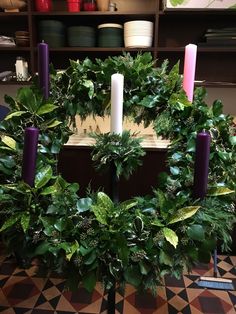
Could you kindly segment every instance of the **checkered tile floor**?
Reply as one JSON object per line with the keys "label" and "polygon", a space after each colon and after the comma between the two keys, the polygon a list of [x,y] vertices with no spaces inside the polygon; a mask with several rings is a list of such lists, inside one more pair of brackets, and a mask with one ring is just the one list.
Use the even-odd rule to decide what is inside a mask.
{"label": "checkered tile floor", "polygon": [[[35,267],[33,266],[29,269],[22,269],[18,268],[14,259],[0,254],[0,313],[5,314],[73,314],[78,313],[82,314],[95,313],[99,313],[103,314],[107,313],[106,309],[107,297],[104,293],[100,284],[97,284],[96,289],[91,294],[81,287],[77,293],[72,293],[64,290],[64,280],[57,277],[52,277],[44,279],[35,275]],[[196,281],[200,275],[208,276],[212,276],[212,264],[207,265],[200,265],[190,274],[184,276],[179,280],[169,277],[165,277],[165,286],[158,289],[156,298],[148,294],[138,294],[133,287],[127,285],[124,296],[117,290],[116,297],[116,314],[150,314],[154,313],[163,314],[203,314],[231,314],[236,313],[236,291],[230,291],[198,288]],[[218,265],[219,275],[233,280],[234,285],[236,288],[236,257],[218,256]]]}

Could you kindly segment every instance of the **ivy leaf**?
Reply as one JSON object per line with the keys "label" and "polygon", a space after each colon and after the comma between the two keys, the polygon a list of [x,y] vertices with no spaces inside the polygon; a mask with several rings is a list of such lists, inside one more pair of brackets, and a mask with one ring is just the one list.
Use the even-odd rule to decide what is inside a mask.
{"label": "ivy leaf", "polygon": [[230,136],[229,140],[230,140],[231,145],[234,145],[232,146],[236,145],[236,136]]}
{"label": "ivy leaf", "polygon": [[28,229],[29,229],[30,217],[29,213],[23,213],[21,217],[21,225],[24,232],[25,234]]}
{"label": "ivy leaf", "polygon": [[187,143],[187,150],[185,151],[190,152],[195,152],[196,146],[196,139],[194,138],[190,138]]}
{"label": "ivy leaf", "polygon": [[145,96],[139,104],[147,108],[152,108],[156,106],[156,97],[155,97],[152,95],[148,95],[146,96]]}
{"label": "ivy leaf", "polygon": [[69,262],[71,259],[71,258],[75,252],[79,249],[79,244],[76,239],[73,243],[70,243],[69,247],[68,245],[68,250],[69,252],[66,256],[66,258]]}
{"label": "ivy leaf", "polygon": [[235,191],[230,189],[226,187],[213,187],[208,189],[207,194],[209,196],[217,196],[230,194],[235,193]]}
{"label": "ivy leaf", "polygon": [[140,261],[139,263],[140,271],[142,275],[147,275],[149,272],[151,268],[147,263],[144,262],[146,261]]}
{"label": "ivy leaf", "polygon": [[94,249],[89,253],[91,254],[86,255],[84,259],[84,264],[87,265],[91,265],[96,259],[97,257],[96,252]]}
{"label": "ivy leaf", "polygon": [[47,165],[38,172],[37,173],[35,179],[35,188],[39,189],[46,185],[50,179],[51,179],[53,174],[52,169],[53,168],[49,165]]}
{"label": "ivy leaf", "polygon": [[68,221],[66,217],[62,217],[58,219],[57,219],[55,223],[54,224],[55,229],[59,231],[60,232],[61,232],[66,229],[67,223]]}
{"label": "ivy leaf", "polygon": [[40,219],[44,227],[43,233],[44,232],[47,236],[51,236],[52,234],[55,230],[53,226],[56,220],[56,218],[52,217],[40,217]]}
{"label": "ivy leaf", "polygon": [[131,266],[126,269],[124,273],[124,277],[127,282],[135,287],[137,287],[141,284],[142,280],[142,275],[140,271],[138,266],[131,265]]}
{"label": "ivy leaf", "polygon": [[223,106],[221,101],[220,100],[216,100],[216,102],[215,100],[212,107],[212,111],[215,117],[216,115],[216,117],[219,116],[221,113],[222,115],[223,110]]}
{"label": "ivy leaf", "polygon": [[96,276],[96,272],[94,271],[90,271],[92,272],[85,273],[85,274],[82,279],[83,285],[88,291],[88,292],[92,292],[96,284],[97,279]]}
{"label": "ivy leaf", "polygon": [[10,168],[10,169],[14,167],[16,163],[15,162],[13,158],[11,157],[13,156],[5,156],[1,158],[0,157],[0,162],[3,163],[6,168]]}
{"label": "ivy leaf", "polygon": [[194,215],[198,210],[201,207],[199,206],[189,206],[180,209],[171,217],[169,222],[168,225],[171,224],[173,224],[179,221],[182,221],[187,219]]}
{"label": "ivy leaf", "polygon": [[176,247],[178,243],[178,237],[176,233],[171,229],[165,227],[162,229],[165,239],[170,243],[176,248]]}
{"label": "ivy leaf", "polygon": [[180,171],[179,167],[175,167],[177,166],[173,167],[170,167],[170,171],[172,175],[177,175],[181,172]]}
{"label": "ivy leaf", "polygon": [[172,258],[165,252],[162,250],[160,250],[159,259],[160,263],[168,266],[173,266],[174,262]]}
{"label": "ivy leaf", "polygon": [[86,198],[82,198],[77,201],[76,206],[77,209],[79,213],[87,211],[91,208],[92,203],[92,199],[88,197]]}
{"label": "ivy leaf", "polygon": [[84,86],[89,89],[88,94],[88,95],[91,100],[94,94],[94,85],[92,81],[90,80],[86,80],[84,81],[83,82],[83,86]]}
{"label": "ivy leaf", "polygon": [[35,250],[34,254],[35,256],[39,255],[43,255],[48,252],[49,252],[50,244],[47,242],[42,242],[44,243],[40,243]]}
{"label": "ivy leaf", "polygon": [[88,247],[90,248],[83,247],[85,246],[80,246],[80,248],[79,249],[82,256],[85,256],[90,253],[93,249],[94,248]]}

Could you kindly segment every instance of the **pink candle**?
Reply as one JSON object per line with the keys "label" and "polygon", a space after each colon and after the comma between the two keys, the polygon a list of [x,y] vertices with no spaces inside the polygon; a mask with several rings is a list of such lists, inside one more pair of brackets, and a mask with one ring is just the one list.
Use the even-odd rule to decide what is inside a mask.
{"label": "pink candle", "polygon": [[193,44],[188,44],[185,48],[184,66],[183,81],[183,88],[185,91],[187,95],[189,101],[192,102],[193,98],[194,86],[195,75],[196,61],[197,50],[197,46]]}

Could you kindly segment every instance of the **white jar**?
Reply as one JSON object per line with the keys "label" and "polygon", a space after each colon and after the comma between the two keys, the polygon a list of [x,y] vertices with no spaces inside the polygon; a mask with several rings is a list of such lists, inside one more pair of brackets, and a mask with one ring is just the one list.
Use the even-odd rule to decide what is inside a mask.
{"label": "white jar", "polygon": [[17,57],[15,65],[16,73],[17,82],[18,81],[27,81],[29,75],[28,74],[28,63],[21,57]]}

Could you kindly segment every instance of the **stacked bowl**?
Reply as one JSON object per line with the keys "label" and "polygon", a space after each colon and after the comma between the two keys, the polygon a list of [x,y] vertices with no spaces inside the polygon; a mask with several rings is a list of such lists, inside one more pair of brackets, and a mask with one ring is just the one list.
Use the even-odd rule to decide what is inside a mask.
{"label": "stacked bowl", "polygon": [[135,21],[131,21],[124,23],[124,41],[125,47],[130,48],[147,48],[152,46],[153,38],[153,22],[144,20],[133,20]]}
{"label": "stacked bowl", "polygon": [[123,45],[123,27],[121,24],[111,23],[104,23],[106,24],[102,24],[98,25],[98,47],[122,47]]}
{"label": "stacked bowl", "polygon": [[68,27],[67,31],[68,39],[68,45],[72,47],[94,47],[96,43],[96,32],[94,27],[86,26],[70,26],[72,27]]}
{"label": "stacked bowl", "polygon": [[15,33],[15,37],[16,45],[19,46],[24,47],[28,47],[30,45],[29,32],[27,31],[16,31]]}
{"label": "stacked bowl", "polygon": [[64,47],[65,45],[65,28],[63,23],[59,21],[55,20],[43,20],[39,22],[39,37],[40,41],[44,41],[44,42],[48,43],[49,47],[52,48]]}

